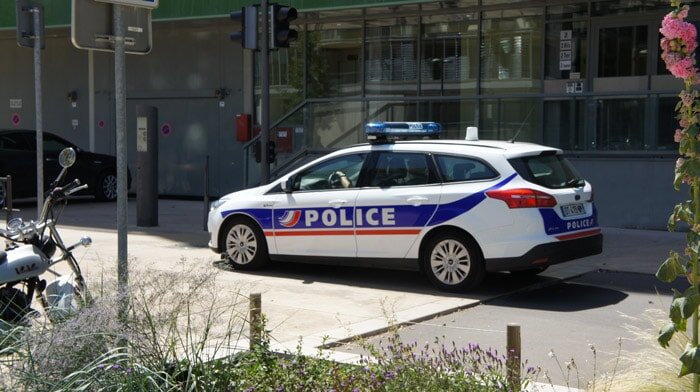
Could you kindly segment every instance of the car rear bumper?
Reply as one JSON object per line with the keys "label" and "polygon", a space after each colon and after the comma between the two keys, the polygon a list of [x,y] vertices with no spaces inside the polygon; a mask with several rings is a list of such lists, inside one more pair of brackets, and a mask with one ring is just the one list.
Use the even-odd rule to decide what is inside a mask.
{"label": "car rear bumper", "polygon": [[543,244],[536,246],[522,256],[510,258],[500,258],[486,259],[485,264],[486,270],[490,272],[502,271],[521,270],[543,267],[602,253],[603,239],[603,234],[597,234],[592,236]]}

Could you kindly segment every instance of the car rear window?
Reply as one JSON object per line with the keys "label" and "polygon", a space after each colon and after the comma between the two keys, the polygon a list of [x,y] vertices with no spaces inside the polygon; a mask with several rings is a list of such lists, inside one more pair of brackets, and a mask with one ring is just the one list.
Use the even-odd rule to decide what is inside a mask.
{"label": "car rear window", "polygon": [[549,154],[538,155],[540,156],[521,157],[508,160],[518,174],[528,181],[549,188],[554,189],[578,187],[583,186],[584,182],[582,177],[571,163],[566,158],[561,155]]}

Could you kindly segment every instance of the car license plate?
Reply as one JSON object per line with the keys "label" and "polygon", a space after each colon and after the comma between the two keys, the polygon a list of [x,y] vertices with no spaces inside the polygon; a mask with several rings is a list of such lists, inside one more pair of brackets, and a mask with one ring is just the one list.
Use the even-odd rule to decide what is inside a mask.
{"label": "car license plate", "polygon": [[563,205],[561,208],[564,217],[574,216],[579,215],[584,215],[586,212],[583,204],[581,203],[577,203],[573,204]]}

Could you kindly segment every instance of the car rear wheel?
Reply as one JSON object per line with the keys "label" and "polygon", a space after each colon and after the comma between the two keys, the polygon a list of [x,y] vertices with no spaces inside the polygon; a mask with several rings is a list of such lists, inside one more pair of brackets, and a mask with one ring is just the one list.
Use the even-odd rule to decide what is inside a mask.
{"label": "car rear wheel", "polygon": [[112,201],[116,200],[117,196],[117,178],[115,172],[105,172],[100,175],[98,179],[97,184],[95,188],[95,196],[98,200],[103,201]]}
{"label": "car rear wheel", "polygon": [[433,285],[444,291],[459,292],[475,288],[483,281],[485,274],[483,259],[476,243],[465,235],[457,233],[443,233],[429,240],[422,255],[423,270]]}
{"label": "car rear wheel", "polygon": [[227,223],[224,229],[223,248],[228,261],[234,268],[242,270],[255,270],[265,267],[269,262],[269,257],[265,239],[263,234],[259,227],[249,220],[246,219],[236,218]]}

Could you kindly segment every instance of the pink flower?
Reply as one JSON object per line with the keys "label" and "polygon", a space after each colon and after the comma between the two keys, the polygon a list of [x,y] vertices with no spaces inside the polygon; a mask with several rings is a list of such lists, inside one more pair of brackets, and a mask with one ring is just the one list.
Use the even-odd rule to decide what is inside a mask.
{"label": "pink flower", "polygon": [[690,125],[688,120],[684,118],[681,118],[679,121],[679,125],[684,129],[689,127],[689,125]]}
{"label": "pink flower", "polygon": [[696,93],[692,93],[685,90],[683,90],[679,95],[682,101],[684,106],[689,107],[691,107],[693,103]]}
{"label": "pink flower", "polygon": [[680,142],[683,136],[683,134],[681,130],[676,128],[674,136],[674,140],[676,143]]}
{"label": "pink flower", "polygon": [[685,19],[688,17],[689,7],[688,5],[684,5],[678,13],[676,14],[679,19]]}
{"label": "pink flower", "polygon": [[687,79],[696,77],[697,70],[694,66],[694,60],[688,56],[677,61],[669,63],[668,59],[666,62],[667,68],[671,73],[671,74],[678,78]]}

